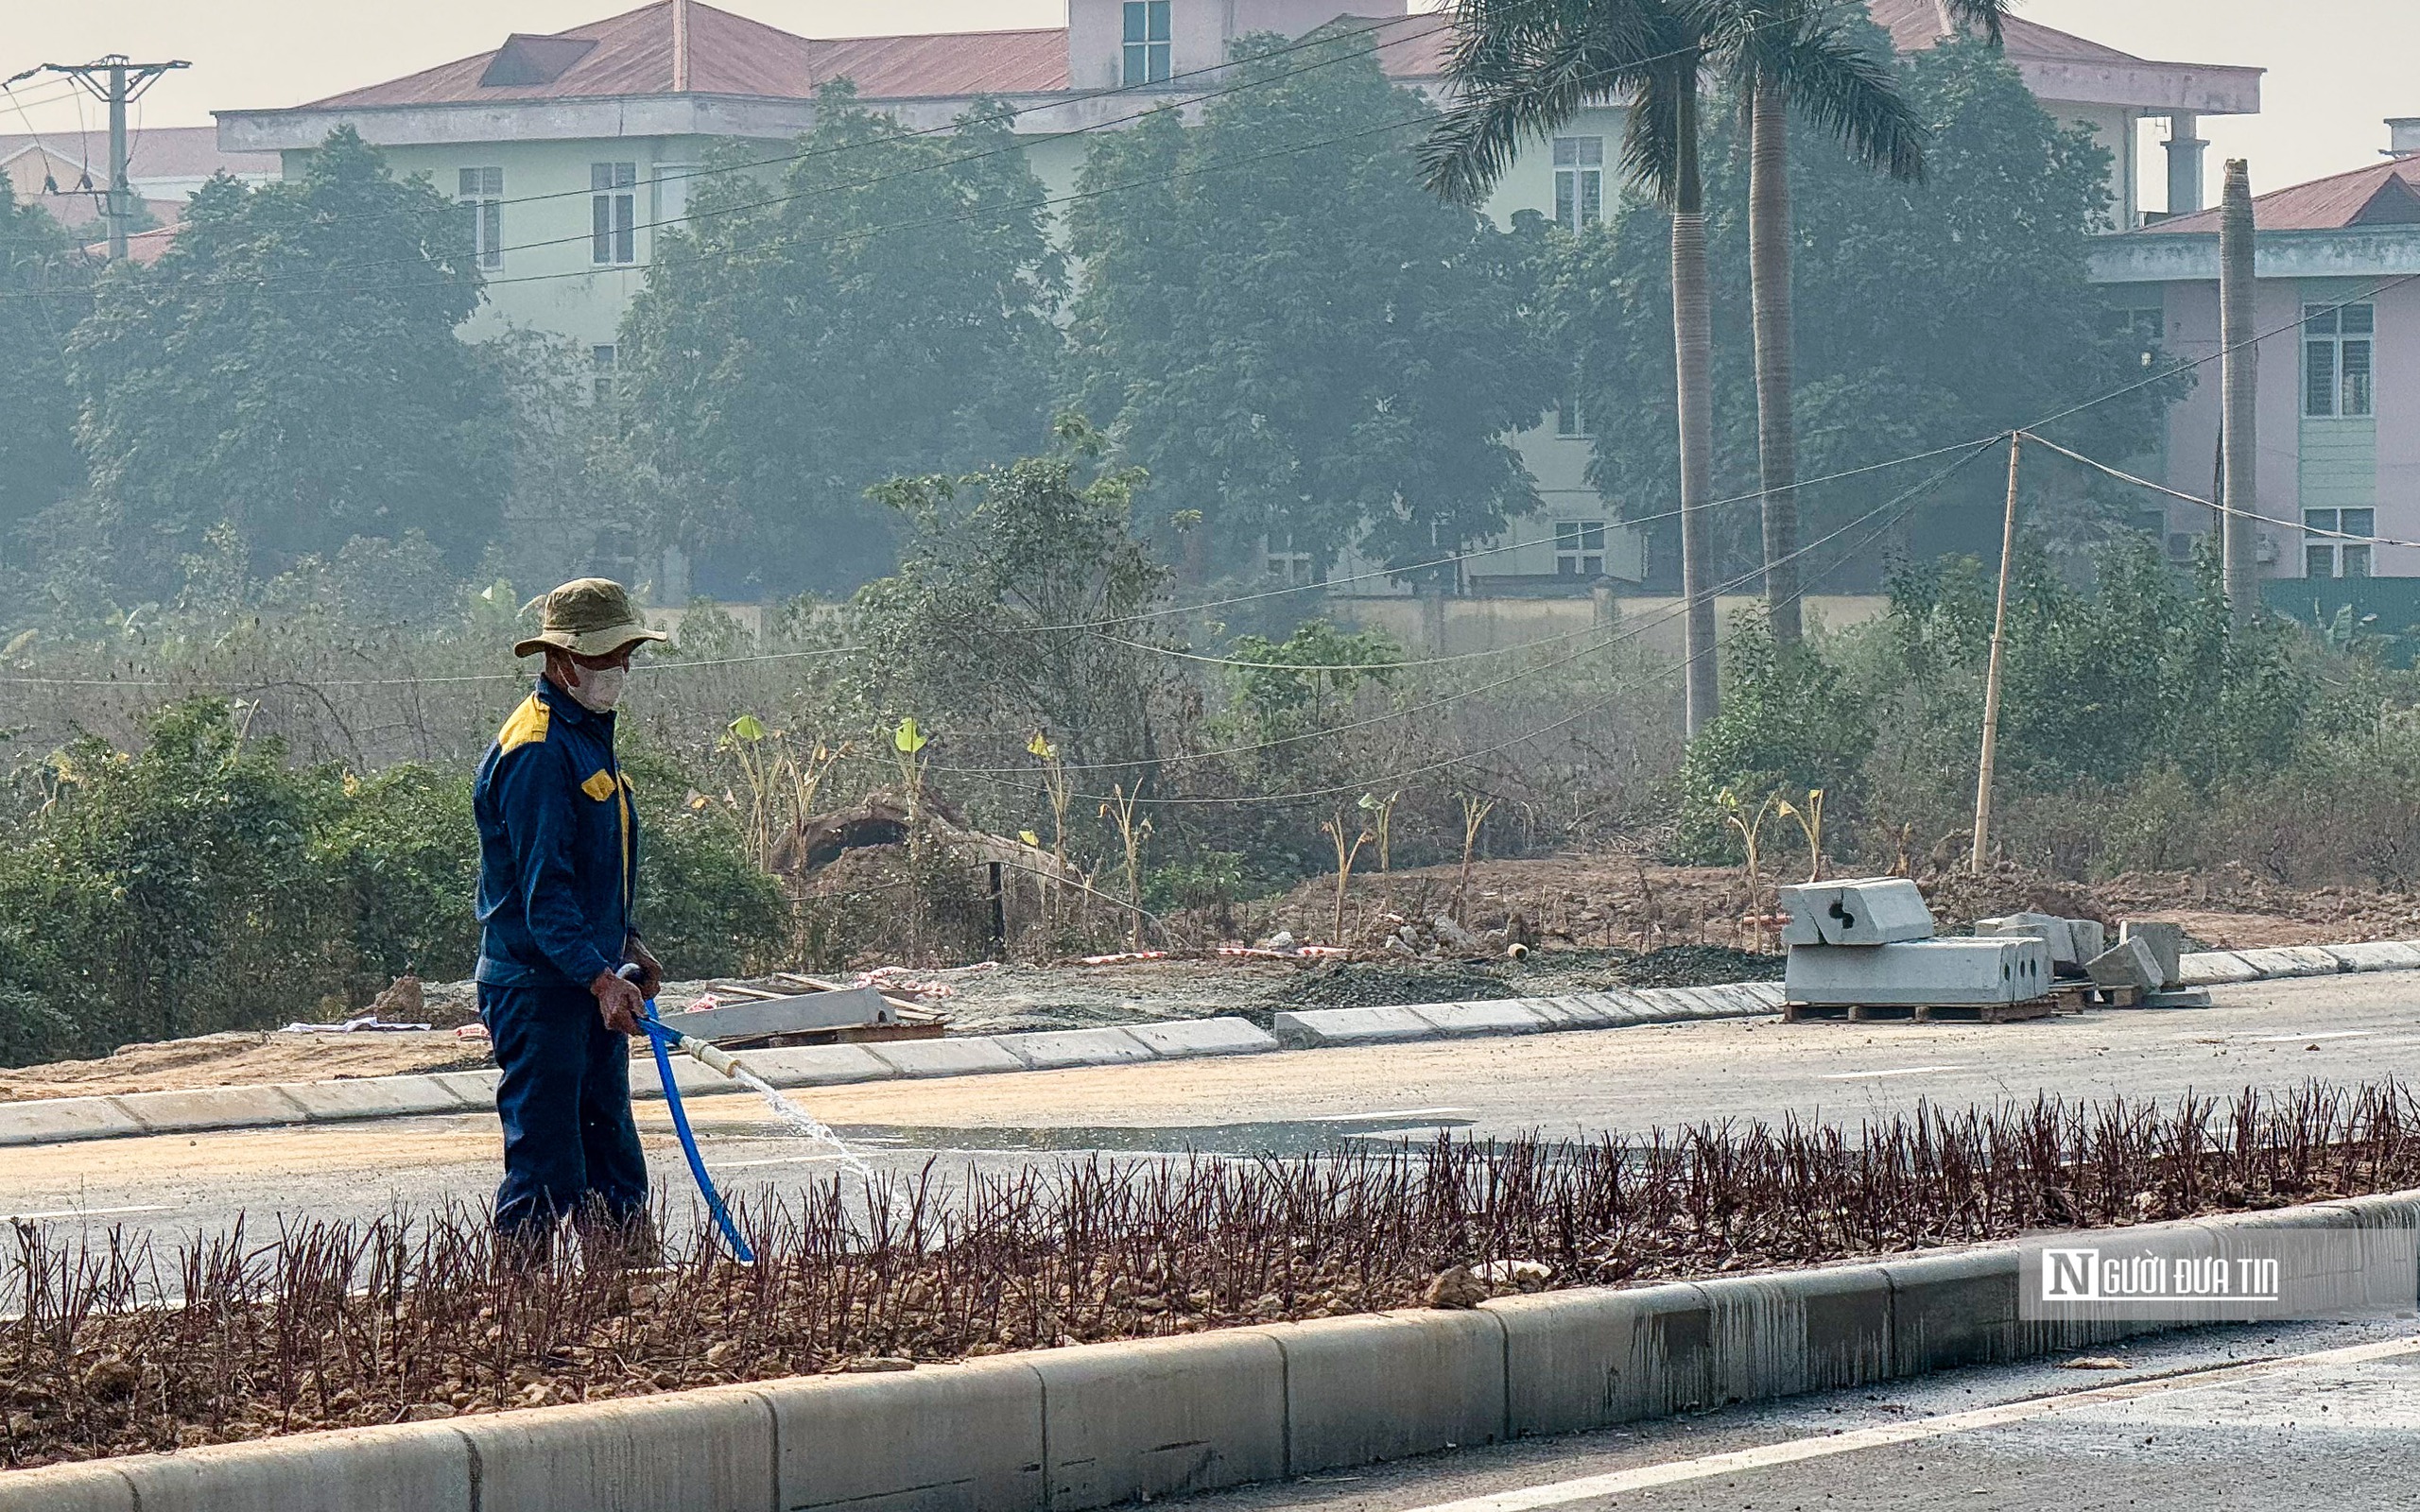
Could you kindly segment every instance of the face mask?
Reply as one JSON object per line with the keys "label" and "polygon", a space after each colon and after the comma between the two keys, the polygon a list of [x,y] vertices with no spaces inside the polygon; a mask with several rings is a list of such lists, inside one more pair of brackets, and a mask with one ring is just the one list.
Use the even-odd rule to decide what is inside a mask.
{"label": "face mask", "polygon": [[622,665],[604,668],[576,667],[579,682],[567,690],[578,702],[592,712],[609,713],[614,711],[621,696],[628,669]]}

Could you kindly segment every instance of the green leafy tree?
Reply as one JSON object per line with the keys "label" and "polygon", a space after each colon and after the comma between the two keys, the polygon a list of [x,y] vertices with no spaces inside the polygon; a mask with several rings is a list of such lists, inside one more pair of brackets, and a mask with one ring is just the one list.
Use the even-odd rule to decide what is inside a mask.
{"label": "green leafy tree", "polygon": [[1409,148],[1431,114],[1420,95],[1386,78],[1357,28],[1341,26],[1328,42],[1272,57],[1270,37],[1239,40],[1234,92],[1209,103],[1193,128],[1170,111],[1094,144],[1069,219],[1072,246],[1086,268],[1071,334],[1072,387],[1081,409],[1109,428],[1168,507],[1200,510],[1204,526],[1187,545],[1187,569],[1198,576],[1245,567],[1265,536],[1328,561],[1351,542],[1395,563],[1426,558],[1492,530],[1534,503],[1533,486],[1505,437],[1535,423],[1558,387],[1526,323],[1523,240],[1421,192]]}
{"label": "green leafy tree", "polygon": [[[1821,475],[1992,434],[2141,381],[2141,347],[2112,329],[2085,266],[2090,236],[2106,222],[2108,157],[2083,129],[2060,127],[2035,102],[2011,65],[1979,41],[1946,44],[1896,61],[1901,93],[1927,131],[1925,183],[1883,182],[1825,143],[1791,143],[1793,240],[1825,254],[1797,260],[1794,281],[1796,472]],[[1597,434],[1596,481],[1637,513],[1665,512],[1678,464],[1670,404],[1673,347],[1661,315],[1670,288],[1666,218],[1653,205],[1626,200],[1596,233],[1554,241],[1541,296],[1555,340],[1579,361]],[[1717,497],[1752,493],[1760,488],[1744,141],[1733,126],[1710,121],[1707,157],[1713,349],[1714,483]],[[1989,547],[1996,531],[1998,477],[1974,468],[1918,505],[1897,543],[1917,556]],[[2057,438],[2097,455],[2129,455],[2156,437],[2158,419],[2181,384],[2152,385],[2058,422]],[[1807,537],[1822,536],[1887,498],[1873,477],[1798,488]],[[1802,559],[1804,578],[1845,588],[1879,583],[1871,534],[1852,534]],[[1757,510],[1745,505],[1718,512],[1710,527],[1726,576],[1759,562]],[[1922,474],[1883,476],[1893,490]]]}
{"label": "green leafy tree", "polygon": [[0,175],[0,412],[8,421],[0,429],[0,563],[19,555],[12,538],[26,522],[60,500],[83,480],[83,464],[75,445],[76,399],[68,381],[65,352],[70,334],[90,309],[90,277],[69,236],[40,205],[17,202],[12,182]]}
{"label": "green leafy tree", "polygon": [[455,335],[480,298],[477,271],[464,253],[458,213],[425,180],[396,180],[379,154],[344,127],[310,156],[298,179],[251,189],[221,176],[197,193],[174,245],[151,266],[122,266],[99,283],[95,311],[73,341],[73,369],[95,491],[120,514],[126,576],[157,583],[211,526],[231,522],[262,565],[337,549],[353,536],[395,537],[416,528],[466,567],[494,535],[507,469],[495,397],[476,355]]}
{"label": "green leafy tree", "polygon": [[1051,318],[1064,281],[1062,261],[1046,237],[1044,195],[999,109],[978,106],[947,136],[909,135],[890,117],[855,106],[852,89],[838,84],[821,92],[815,127],[796,143],[797,158],[773,185],[748,172],[700,177],[686,228],[661,233],[659,257],[623,328],[619,369],[637,456],[660,479],[665,531],[769,590],[846,589],[881,570],[890,556],[890,518],[864,494],[890,475],[963,470],[1031,447],[1047,420],[1047,364],[1059,339]]}
{"label": "green leafy tree", "polygon": [[1802,644],[1777,644],[1766,624],[1737,623],[1724,649],[1728,694],[1721,711],[1688,746],[1681,769],[1676,851],[1701,863],[1734,862],[1742,854],[1742,835],[1726,819],[1721,795],[1728,791],[1752,810],[1771,796],[1800,804],[1811,790],[1822,790],[1825,815],[1843,827],[1858,816],[1865,766],[1876,741],[1870,696],[1844,670]]}

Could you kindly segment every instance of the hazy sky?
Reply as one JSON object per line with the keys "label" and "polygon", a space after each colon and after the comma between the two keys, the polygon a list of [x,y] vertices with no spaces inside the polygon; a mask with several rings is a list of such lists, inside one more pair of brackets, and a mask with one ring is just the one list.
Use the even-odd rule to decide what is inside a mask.
{"label": "hazy sky", "polygon": [[[0,34],[0,78],[39,61],[80,61],[106,52],[191,60],[194,68],[163,80],[141,108],[140,121],[160,125],[207,124],[210,110],[287,106],[494,47],[507,31],[548,32],[628,8],[624,0],[415,0],[404,5],[338,5],[314,0],[20,0]],[[2420,5],[2411,0],[2019,0],[2020,14],[2146,57],[2266,67],[2263,114],[2206,122],[2213,190],[2221,158],[2248,156],[2258,190],[2372,163],[2386,144],[2384,117],[2420,114]],[[727,8],[806,36],[1058,25],[1063,18],[1063,0],[726,0]],[[23,113],[0,99],[0,131],[55,130],[102,123],[94,102],[77,103],[55,78],[17,85]],[[2147,130],[2145,172],[2152,209],[2164,198],[2164,169]]]}

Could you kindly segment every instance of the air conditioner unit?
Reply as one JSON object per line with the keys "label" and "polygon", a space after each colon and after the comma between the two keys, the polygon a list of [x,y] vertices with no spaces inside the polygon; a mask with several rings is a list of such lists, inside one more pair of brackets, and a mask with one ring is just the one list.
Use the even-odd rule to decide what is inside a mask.
{"label": "air conditioner unit", "polygon": [[2276,541],[2273,535],[2264,532],[2256,537],[2254,555],[2256,563],[2266,565],[2273,564],[2279,559]]}

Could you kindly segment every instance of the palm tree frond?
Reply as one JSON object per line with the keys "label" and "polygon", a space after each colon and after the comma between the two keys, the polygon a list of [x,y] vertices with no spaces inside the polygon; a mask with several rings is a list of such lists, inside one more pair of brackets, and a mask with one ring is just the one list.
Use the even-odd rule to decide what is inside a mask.
{"label": "palm tree frond", "polygon": [[1896,180],[1922,181],[1927,130],[1900,92],[1896,69],[1842,28],[1820,25],[1790,34],[1775,34],[1770,43],[1739,57],[1733,71],[1747,82],[1760,76],[1778,85],[1795,112],[1841,143],[1855,159],[1882,169]]}
{"label": "palm tree frond", "polygon": [[2003,25],[2010,12],[2009,0],[1945,0],[1945,7],[1952,23],[1962,29],[1979,29],[1990,43],[1996,46],[2003,43]]}

